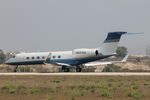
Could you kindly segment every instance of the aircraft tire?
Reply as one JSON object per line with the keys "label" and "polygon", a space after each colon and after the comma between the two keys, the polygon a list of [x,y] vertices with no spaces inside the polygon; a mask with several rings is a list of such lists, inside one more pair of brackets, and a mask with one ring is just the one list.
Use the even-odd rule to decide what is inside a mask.
{"label": "aircraft tire", "polygon": [[82,68],[76,68],[76,72],[82,72]]}
{"label": "aircraft tire", "polygon": [[69,68],[65,68],[64,71],[65,72],[69,72],[70,71]]}
{"label": "aircraft tire", "polygon": [[62,68],[62,72],[69,72],[70,70],[70,69],[63,66]]}

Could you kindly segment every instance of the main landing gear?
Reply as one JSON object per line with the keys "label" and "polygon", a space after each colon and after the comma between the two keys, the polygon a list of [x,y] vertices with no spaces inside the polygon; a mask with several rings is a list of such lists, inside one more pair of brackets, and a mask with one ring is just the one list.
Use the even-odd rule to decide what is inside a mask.
{"label": "main landing gear", "polygon": [[76,68],[76,72],[82,72],[82,68],[78,67]]}
{"label": "main landing gear", "polygon": [[62,66],[62,72],[70,72],[70,69],[65,66]]}
{"label": "main landing gear", "polygon": [[[65,72],[70,72],[70,68],[67,66],[62,66],[62,70],[60,71]],[[76,66],[75,70],[77,71],[75,72],[82,72],[82,70],[81,66]]]}

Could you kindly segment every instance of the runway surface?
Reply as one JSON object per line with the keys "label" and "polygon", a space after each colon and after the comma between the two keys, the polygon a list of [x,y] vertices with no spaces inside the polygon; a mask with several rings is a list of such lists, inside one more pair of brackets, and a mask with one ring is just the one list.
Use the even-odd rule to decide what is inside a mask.
{"label": "runway surface", "polygon": [[71,76],[69,75],[78,76],[89,76],[87,75],[92,76],[150,76],[150,73],[148,72],[143,72],[145,73],[141,72],[136,72],[132,73],[124,72],[118,72],[120,73],[116,72],[109,72],[107,73],[0,73],[0,76],[4,76],[13,75],[19,76],[20,74],[20,76],[24,75],[27,76],[32,75],[36,75],[34,76],[38,75],[45,76],[43,75],[50,76]]}

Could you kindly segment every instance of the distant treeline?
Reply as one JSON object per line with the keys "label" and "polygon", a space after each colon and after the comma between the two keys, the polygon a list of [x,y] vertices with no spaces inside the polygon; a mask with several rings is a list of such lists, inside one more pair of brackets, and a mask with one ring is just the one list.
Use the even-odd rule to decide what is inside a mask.
{"label": "distant treeline", "polygon": [[0,64],[3,64],[5,61],[6,56],[2,50],[0,48]]}

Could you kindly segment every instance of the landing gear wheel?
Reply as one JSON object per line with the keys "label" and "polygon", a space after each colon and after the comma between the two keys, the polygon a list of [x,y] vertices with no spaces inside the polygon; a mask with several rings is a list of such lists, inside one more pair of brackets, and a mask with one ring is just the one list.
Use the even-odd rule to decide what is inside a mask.
{"label": "landing gear wheel", "polygon": [[81,72],[82,70],[82,68],[76,68],[76,72]]}
{"label": "landing gear wheel", "polygon": [[65,72],[69,72],[70,71],[69,68],[65,68],[64,71]]}
{"label": "landing gear wheel", "polygon": [[62,68],[62,72],[69,72],[70,71],[68,67],[67,69],[64,65]]}

